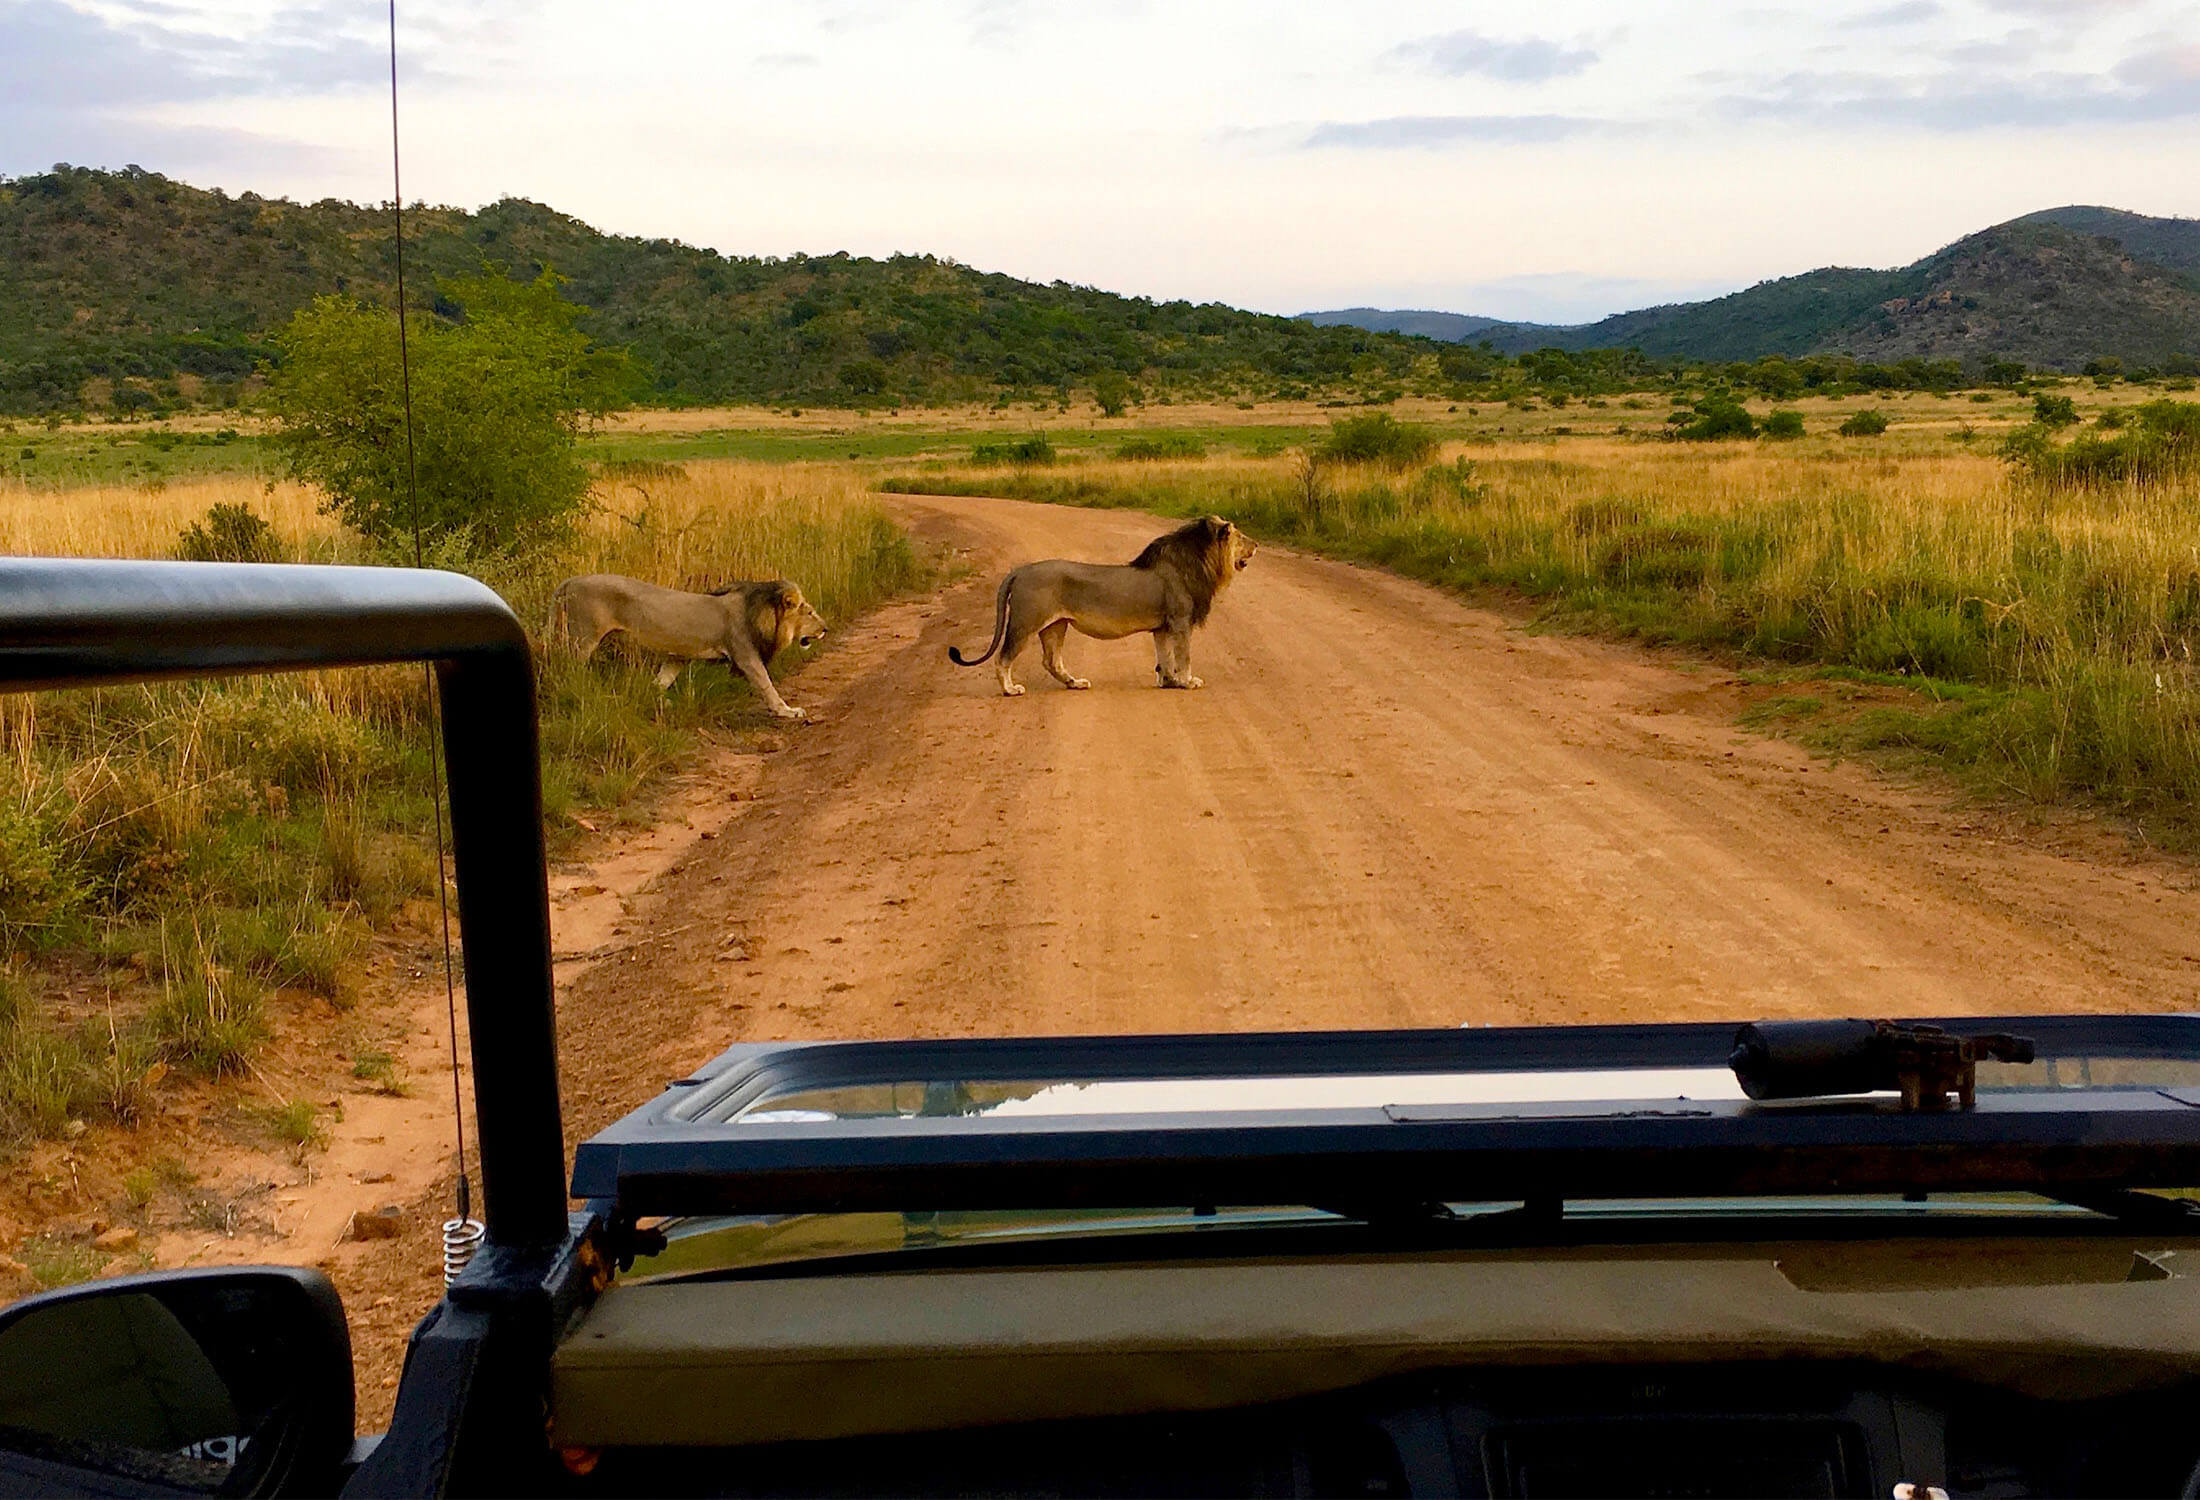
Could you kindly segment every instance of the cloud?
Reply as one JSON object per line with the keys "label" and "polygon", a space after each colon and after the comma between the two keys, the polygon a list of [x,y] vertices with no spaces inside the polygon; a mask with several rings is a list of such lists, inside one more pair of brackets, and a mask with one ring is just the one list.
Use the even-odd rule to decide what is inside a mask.
{"label": "cloud", "polygon": [[1390,59],[1419,65],[1442,76],[1459,77],[1474,74],[1511,82],[1537,83],[1581,73],[1598,60],[1596,51],[1540,39],[1504,40],[1464,30],[1407,41],[1386,54]]}
{"label": "cloud", "polygon": [[2200,49],[2154,50],[2135,55],[2107,74],[2038,72],[1980,76],[1970,68],[1952,69],[1910,81],[1856,73],[1792,74],[1755,93],[1730,96],[1720,103],[1724,113],[1746,119],[1841,127],[1910,128],[1939,134],[1999,129],[2053,129],[2084,125],[2146,124],[2200,117]]}
{"label": "cloud", "polygon": [[2002,13],[2029,16],[2051,21],[2080,23],[2093,17],[2132,10],[2140,0],[1984,0],[1988,9]]}
{"label": "cloud", "polygon": [[1846,19],[1839,23],[1842,29],[1850,30],[1887,28],[1918,24],[1935,19],[1943,13],[1943,7],[1935,0],[1901,0],[1896,3]]}
{"label": "cloud", "polygon": [[790,51],[761,54],[755,59],[758,66],[777,69],[814,68],[821,65],[821,60],[817,54],[808,52]]}
{"label": "cloud", "polygon": [[1528,144],[1556,141],[1604,127],[1606,123],[1585,116],[1543,115],[1405,116],[1353,122],[1330,121],[1317,124],[1299,141],[1304,148],[1394,149],[1433,148],[1469,142]]}
{"label": "cloud", "polygon": [[1030,18],[1022,0],[974,0],[967,13],[970,41],[983,45],[1003,45],[1019,40]]}
{"label": "cloud", "polygon": [[2152,38],[2145,50],[2128,58],[2115,69],[2112,76],[2125,85],[2142,90],[2189,94],[2200,82],[2200,45],[2168,37]]}
{"label": "cloud", "polygon": [[352,86],[387,86],[387,44],[337,24],[358,18],[359,8],[328,3],[280,15],[261,35],[242,40],[197,30],[179,7],[139,2],[120,25],[51,0],[0,0],[0,170],[31,171],[57,160],[104,163],[142,162],[171,168],[248,165],[326,166],[350,155],[222,127],[177,124],[148,117],[164,107],[251,96],[323,95]]}

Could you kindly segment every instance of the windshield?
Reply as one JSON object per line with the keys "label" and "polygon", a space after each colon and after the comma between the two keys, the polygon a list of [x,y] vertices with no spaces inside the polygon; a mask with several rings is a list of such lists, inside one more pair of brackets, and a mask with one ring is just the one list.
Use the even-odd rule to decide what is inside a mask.
{"label": "windshield", "polygon": [[2187,4],[1829,3],[1789,12],[1581,0],[1548,8],[847,6],[486,9],[34,0],[0,20],[0,552],[228,564],[447,568],[494,589],[527,637],[548,871],[548,941],[468,977],[458,918],[537,902],[528,877],[461,904],[455,875],[492,861],[437,775],[453,739],[417,669],[331,670],[0,698],[0,1202],[0,1292],[218,1256],[353,1261],[385,1364],[435,1285],[419,1257],[445,1219],[464,1262],[497,1068],[548,1076],[499,985],[555,996],[558,1080],[572,1204],[667,1230],[695,1266],[911,1237],[928,1212],[993,1229],[1348,1225],[1593,1205],[1865,1202],[1940,1225],[1973,1200],[2047,1217],[2198,1183],[2200,928],[2200,161],[2200,12]]}

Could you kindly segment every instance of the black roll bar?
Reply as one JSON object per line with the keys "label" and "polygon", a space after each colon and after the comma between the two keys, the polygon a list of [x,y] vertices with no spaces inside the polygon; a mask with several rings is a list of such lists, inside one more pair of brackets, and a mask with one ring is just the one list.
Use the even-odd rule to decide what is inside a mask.
{"label": "black roll bar", "polygon": [[483,583],[454,573],[401,568],[0,558],[0,692],[419,661],[433,664],[440,688],[487,1238],[515,1249],[555,1246],[568,1236],[533,666],[525,632],[507,605]]}

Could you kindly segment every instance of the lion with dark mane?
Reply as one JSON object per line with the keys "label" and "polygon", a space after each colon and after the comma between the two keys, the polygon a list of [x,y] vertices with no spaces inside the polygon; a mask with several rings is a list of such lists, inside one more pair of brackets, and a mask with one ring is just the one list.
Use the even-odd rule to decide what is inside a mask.
{"label": "lion with dark mane", "polygon": [[618,632],[637,646],[669,658],[657,675],[658,687],[668,689],[685,661],[722,659],[748,679],[769,712],[782,719],[805,720],[807,711],[784,702],[769,674],[769,664],[792,644],[807,646],[826,633],[825,623],[795,584],[786,580],[729,583],[703,594],[674,589],[618,575],[598,574],[567,579],[556,589],[546,634],[564,640],[585,659],[594,654],[606,636]]}
{"label": "lion with dark mane", "polygon": [[998,587],[994,637],[984,653],[969,659],[951,645],[948,654],[957,665],[976,666],[996,657],[1002,692],[1013,697],[1026,691],[1012,676],[1013,661],[1034,636],[1039,638],[1045,669],[1067,689],[1086,689],[1090,681],[1070,674],[1060,653],[1070,628],[1093,639],[1112,640],[1148,631],[1155,636],[1157,678],[1161,687],[1196,689],[1203,681],[1188,672],[1191,630],[1205,623],[1220,592],[1254,555],[1258,546],[1230,522],[1210,514],[1155,539],[1127,566],[1056,560],[1033,562],[1011,571]]}

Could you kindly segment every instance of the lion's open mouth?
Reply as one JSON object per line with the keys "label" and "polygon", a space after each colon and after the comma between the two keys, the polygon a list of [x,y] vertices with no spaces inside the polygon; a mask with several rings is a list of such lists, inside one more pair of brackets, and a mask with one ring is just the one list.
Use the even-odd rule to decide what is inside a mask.
{"label": "lion's open mouth", "polygon": [[819,637],[815,635],[803,635],[798,638],[798,643],[803,647],[810,647]]}
{"label": "lion's open mouth", "polygon": [[1249,558],[1240,558],[1235,560],[1235,568],[1241,571],[1246,568],[1249,562]]}

